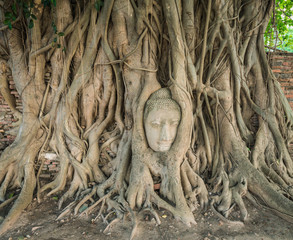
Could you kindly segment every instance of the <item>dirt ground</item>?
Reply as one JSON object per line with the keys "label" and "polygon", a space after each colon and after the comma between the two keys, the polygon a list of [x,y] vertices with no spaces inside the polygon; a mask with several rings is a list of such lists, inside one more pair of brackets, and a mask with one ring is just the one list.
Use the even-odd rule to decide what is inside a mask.
{"label": "dirt ground", "polygon": [[[189,227],[177,221],[167,212],[162,210],[158,211],[162,222],[161,225],[157,225],[151,215],[145,215],[143,221],[139,224],[137,233],[134,240],[167,240],[171,239],[178,240],[198,239],[207,240],[225,239],[250,240],[258,239],[262,240],[275,239],[293,239],[293,224],[287,222],[267,211],[254,208],[253,206],[246,201],[246,203],[249,213],[249,218],[245,226],[231,226],[223,222],[210,210],[203,213],[198,213],[194,216],[198,225]],[[44,240],[85,239],[98,240],[102,239],[104,240],[117,239],[122,240],[130,238],[132,228],[132,224],[130,218],[124,220],[114,225],[104,233],[103,232],[107,225],[100,217],[96,222],[92,222],[96,215],[87,216],[87,218],[83,217],[72,216],[66,219],[56,221],[56,218],[60,212],[57,208],[57,197],[51,198],[47,198],[40,204],[35,200],[22,215],[13,228],[0,238],[2,240],[23,240],[27,239]],[[238,214],[235,210],[234,217]]]}

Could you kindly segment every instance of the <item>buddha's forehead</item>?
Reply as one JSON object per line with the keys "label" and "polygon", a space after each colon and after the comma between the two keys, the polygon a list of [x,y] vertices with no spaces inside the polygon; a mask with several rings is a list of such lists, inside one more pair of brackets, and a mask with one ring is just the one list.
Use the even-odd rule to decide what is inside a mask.
{"label": "buddha's forehead", "polygon": [[147,120],[153,121],[154,120],[180,120],[181,116],[181,114],[178,110],[173,108],[174,109],[159,108],[155,108],[151,110],[148,115]]}

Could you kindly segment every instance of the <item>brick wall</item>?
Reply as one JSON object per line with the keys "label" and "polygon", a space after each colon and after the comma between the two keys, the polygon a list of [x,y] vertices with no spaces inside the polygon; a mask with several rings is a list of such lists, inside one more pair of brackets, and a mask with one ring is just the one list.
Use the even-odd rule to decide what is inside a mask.
{"label": "brick wall", "polygon": [[[14,117],[9,107],[0,92],[0,151],[2,150],[14,141],[16,132],[10,131],[8,131],[12,129],[12,124],[18,120],[14,118]],[[22,111],[22,108],[21,99],[15,88],[15,86],[11,75],[8,76],[9,83],[9,87],[11,90],[11,94],[15,96],[16,100],[16,108],[20,111]]]}
{"label": "brick wall", "polygon": [[[280,83],[285,94],[293,110],[293,53],[275,52],[277,53],[271,53],[267,56],[269,56],[270,64],[274,73],[276,77]],[[0,93],[0,154],[3,149],[14,141],[15,136],[8,131],[12,128],[12,124],[17,120],[13,116],[9,107],[5,102],[3,98]],[[51,178],[59,169],[59,162],[57,156],[53,153],[45,153],[40,157],[44,160],[44,164],[42,168],[42,178]],[[17,109],[22,110],[21,99],[16,90],[15,91],[15,86],[11,76],[9,76],[9,85],[11,92],[16,98]],[[50,77],[50,73],[46,73],[44,78],[48,81]],[[293,154],[293,146],[291,151]]]}
{"label": "brick wall", "polygon": [[42,178],[49,179],[51,178],[59,171],[60,167],[58,156],[54,153],[48,152],[41,154],[41,158],[39,164],[38,163],[37,167],[40,167],[42,161],[43,162],[42,171],[40,177]]}
{"label": "brick wall", "polygon": [[292,109],[293,109],[293,53],[288,53],[278,52],[269,55],[270,59],[270,64],[273,72],[280,83],[283,90],[287,98]]}
{"label": "brick wall", "polygon": [[[8,105],[5,101],[3,97],[0,92],[0,155],[3,149],[4,149],[14,141],[17,131],[13,130],[13,123],[17,122],[17,119],[13,115]],[[44,162],[42,170],[41,178],[51,178],[59,169],[59,162],[56,154],[50,153],[44,153],[41,157],[39,164],[36,165],[38,169],[42,161]],[[15,98],[16,102],[16,108],[22,113],[22,103],[21,98],[16,90],[15,85],[13,81],[12,76],[8,76],[9,86],[11,93]],[[45,77],[45,81],[49,81],[51,74],[46,72]]]}
{"label": "brick wall", "polygon": [[[293,110],[293,53],[283,52],[277,52],[275,53],[270,53],[269,56],[270,65],[274,74],[279,82],[284,92],[285,96],[286,96],[291,107]],[[289,146],[289,151],[292,158],[293,158],[293,146],[292,142]]]}

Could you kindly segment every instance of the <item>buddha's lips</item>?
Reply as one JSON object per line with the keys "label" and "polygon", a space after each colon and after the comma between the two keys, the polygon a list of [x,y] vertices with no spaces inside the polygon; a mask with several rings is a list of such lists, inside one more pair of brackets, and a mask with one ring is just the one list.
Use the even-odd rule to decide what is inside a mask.
{"label": "buddha's lips", "polygon": [[172,143],[173,142],[158,142],[159,147],[162,149],[170,148],[170,147]]}

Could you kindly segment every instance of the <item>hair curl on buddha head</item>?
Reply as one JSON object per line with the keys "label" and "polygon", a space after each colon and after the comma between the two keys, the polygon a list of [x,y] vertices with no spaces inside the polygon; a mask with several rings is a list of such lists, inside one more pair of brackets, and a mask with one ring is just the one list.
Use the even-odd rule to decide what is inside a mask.
{"label": "hair curl on buddha head", "polygon": [[181,117],[181,110],[179,104],[174,100],[172,98],[170,90],[167,88],[160,88],[160,89],[151,94],[145,105],[144,112],[144,120],[145,120],[151,111],[155,109],[157,110],[160,109],[173,110],[177,111],[180,115]]}

